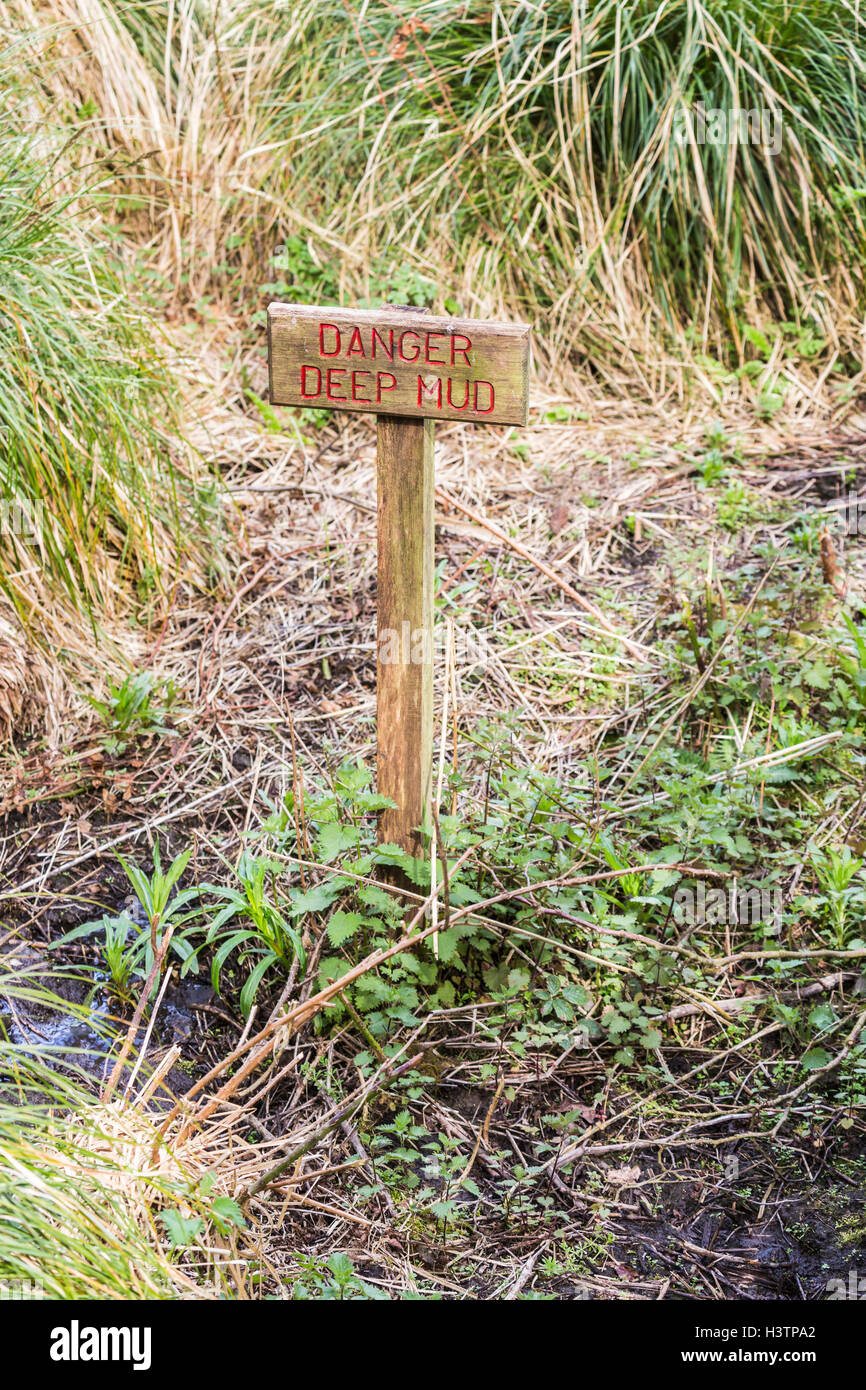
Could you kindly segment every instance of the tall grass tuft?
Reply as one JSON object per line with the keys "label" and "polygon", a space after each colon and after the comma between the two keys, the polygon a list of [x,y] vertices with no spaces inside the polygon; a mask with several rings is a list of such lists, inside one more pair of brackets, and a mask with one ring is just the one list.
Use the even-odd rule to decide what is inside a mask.
{"label": "tall grass tuft", "polygon": [[[711,354],[724,369],[773,352],[768,326],[782,324],[796,356],[845,354],[852,369],[863,365],[860,326],[864,309],[866,29],[857,5],[813,0],[555,0],[460,5],[428,0],[405,16],[392,5],[318,1],[283,8],[280,80],[271,94],[269,124],[284,139],[290,173],[286,217],[297,203],[348,247],[351,278],[408,260],[434,277],[440,296],[458,297],[469,310],[497,301],[539,324],[545,348],[605,373],[624,352],[639,380],[654,344]],[[701,112],[721,111],[724,120],[702,121]],[[314,93],[302,70],[317,74]]]}
{"label": "tall grass tuft", "polygon": [[[852,376],[863,368],[866,51],[863,16],[852,0],[512,0],[422,0],[409,11],[381,0],[294,0],[263,11],[252,0],[190,1],[178,7],[142,0],[57,0],[56,42],[64,56],[40,79],[45,90],[88,94],[87,138],[93,149],[149,156],[122,169],[113,186],[121,209],[138,189],[148,236],[178,289],[219,294],[250,319],[271,291],[370,302],[401,296],[471,313],[502,312],[532,320],[542,362],[573,364],[586,380],[664,394],[672,363],[686,361],[708,386],[763,394],[784,371]],[[7,8],[19,28],[33,22],[32,0],[10,0]],[[699,112],[722,112],[724,139],[715,120],[703,125]]]}
{"label": "tall grass tuft", "polygon": [[[170,1298],[189,1292],[190,1285],[173,1262],[156,1220],[157,1190],[129,1167],[130,1129],[101,1113],[87,1094],[44,1066],[24,1061],[13,1068],[21,1089],[14,1105],[0,1098],[0,1279],[3,1283],[28,1282],[49,1299]],[[0,1066],[6,1074],[10,1063],[0,1047]]]}
{"label": "tall grass tuft", "polygon": [[[136,1299],[232,1297],[231,1271],[241,1270],[236,1239],[227,1239],[227,1228],[214,1214],[219,1207],[209,1186],[217,1177],[191,1149],[180,1159],[159,1136],[158,1115],[135,1103],[101,1104],[83,1070],[88,1058],[83,1048],[57,1056],[51,1045],[12,1042],[7,1036],[6,1020],[35,1005],[44,1012],[68,1012],[76,1007],[53,995],[32,971],[16,969],[8,961],[0,965],[0,1284],[27,1284],[36,1296],[55,1299]],[[218,1167],[219,1152],[205,1155]]]}
{"label": "tall grass tuft", "polygon": [[73,198],[52,186],[53,166],[37,160],[25,137],[7,133],[0,138],[0,362],[0,491],[4,503],[0,542],[0,584],[28,627],[43,599],[46,573],[90,609],[108,602],[109,560],[113,559],[130,580],[157,574],[161,558],[179,538],[177,481],[168,446],[171,412],[167,380],[148,333],[130,309],[129,296],[104,237],[91,233],[92,212],[73,211]]}

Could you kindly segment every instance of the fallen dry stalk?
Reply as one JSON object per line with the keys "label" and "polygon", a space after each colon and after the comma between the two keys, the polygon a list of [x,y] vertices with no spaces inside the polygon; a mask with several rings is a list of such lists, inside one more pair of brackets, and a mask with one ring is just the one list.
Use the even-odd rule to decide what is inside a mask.
{"label": "fallen dry stalk", "polygon": [[[330,1112],[318,1126],[286,1156],[253,1183],[241,1197],[245,1202],[270,1185],[284,1172],[331,1133],[349,1119],[378,1091],[402,1074],[416,1066],[423,1057],[423,1053],[417,1054],[397,1066],[400,1052],[383,1064],[366,1085],[360,1088],[345,1102]],[[416,1031],[400,1051],[405,1051],[420,1030]]]}
{"label": "fallen dry stalk", "polygon": [[671,1021],[702,1014],[706,1008],[720,1012],[734,1012],[778,999],[784,1003],[794,1003],[834,989],[841,984],[858,979],[858,972],[840,971],[823,977],[802,989],[784,990],[777,994],[761,993],[708,1000],[704,1003],[683,1004],[674,1007],[661,1016],[664,1021]]}
{"label": "fallen dry stalk", "polygon": [[[162,946],[155,954],[153,962],[128,1029],[122,1046],[102,1095],[102,1102],[106,1103],[110,1100],[130,1051],[143,1015],[144,1009],[149,998],[155,982],[159,977],[173,935],[174,923],[169,923]],[[149,1031],[144,1045],[146,1046],[149,1035]]]}

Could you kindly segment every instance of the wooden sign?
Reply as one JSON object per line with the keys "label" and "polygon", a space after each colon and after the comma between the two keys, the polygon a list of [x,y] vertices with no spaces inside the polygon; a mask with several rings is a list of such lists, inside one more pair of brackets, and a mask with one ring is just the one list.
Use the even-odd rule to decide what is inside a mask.
{"label": "wooden sign", "polygon": [[467,420],[479,423],[523,425],[527,423],[529,335],[528,326],[425,315],[419,325],[419,311],[403,308],[354,311],[279,304],[269,305],[270,403],[448,420]]}
{"label": "wooden sign", "polygon": [[272,303],[268,310],[270,403],[377,413],[378,566],[377,625],[377,789],[396,804],[380,816],[379,837],[420,858],[425,830],[429,830],[433,731],[434,518],[433,429],[435,419],[501,424],[526,424],[528,408],[529,328],[523,325],[435,316],[403,306],[371,311]]}

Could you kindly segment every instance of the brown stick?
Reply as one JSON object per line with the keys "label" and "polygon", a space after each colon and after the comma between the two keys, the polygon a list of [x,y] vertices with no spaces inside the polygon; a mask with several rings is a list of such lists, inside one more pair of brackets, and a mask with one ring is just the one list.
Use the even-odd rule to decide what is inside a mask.
{"label": "brown stick", "polygon": [[370,1081],[339,1107],[328,1114],[323,1122],[309,1135],[292,1149],[290,1153],[256,1180],[242,1195],[241,1201],[245,1201],[273,1183],[302,1156],[308,1152],[361,1108],[370,1097],[392,1080],[418,1064],[423,1056],[421,1052],[397,1067],[397,1058],[389,1059],[378,1070]]}
{"label": "brown stick", "polygon": [[694,1003],[675,1006],[661,1017],[661,1021],[669,1021],[697,1015],[706,1012],[717,1011],[724,1014],[734,1012],[777,999],[783,1002],[795,1002],[836,988],[841,984],[858,978],[858,972],[840,971],[823,977],[799,990],[785,990],[776,995],[765,993],[713,999],[707,999],[706,1003]]}

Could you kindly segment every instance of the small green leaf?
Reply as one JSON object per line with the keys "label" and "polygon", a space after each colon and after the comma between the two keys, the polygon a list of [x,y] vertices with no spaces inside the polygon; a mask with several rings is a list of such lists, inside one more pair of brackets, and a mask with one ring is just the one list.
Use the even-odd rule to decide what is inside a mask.
{"label": "small green leaf", "polygon": [[348,1256],[340,1252],[336,1252],[328,1258],[327,1267],[334,1276],[338,1283],[343,1284],[351,1280],[354,1274],[354,1267]]}
{"label": "small green leaf", "polygon": [[602,1020],[604,1026],[613,1039],[629,1031],[631,1025],[630,1021],[620,1015],[614,1014],[613,1016]]}
{"label": "small green leaf", "polygon": [[363,920],[359,913],[339,911],[332,915],[327,926],[327,936],[332,946],[338,948],[353,936],[361,925]]}
{"label": "small green leaf", "polygon": [[827,1003],[822,1003],[814,1006],[808,1016],[808,1020],[811,1025],[817,1029],[822,1030],[831,1026],[834,1022],[836,1017],[832,1008]]}
{"label": "small green leaf", "polygon": [[258,988],[264,975],[271,965],[278,963],[278,958],[273,951],[268,951],[266,955],[259,961],[245,982],[241,993],[239,1002],[241,1011],[244,1018],[248,1018]]}
{"label": "small green leaf", "polygon": [[446,1201],[438,1201],[431,1204],[430,1209],[431,1213],[439,1220],[445,1222],[453,1215],[454,1203]]}
{"label": "small green leaf", "polygon": [[359,837],[359,831],[355,826],[343,826],[337,822],[331,822],[322,826],[319,831],[318,842],[320,856],[325,863],[329,863],[350,848],[357,844]]}
{"label": "small green leaf", "polygon": [[825,1049],[820,1047],[812,1049],[803,1056],[801,1063],[804,1070],[810,1071],[819,1069],[827,1065],[830,1060],[830,1055]]}
{"label": "small green leaf", "polygon": [[203,1222],[201,1218],[193,1217],[185,1219],[177,1209],[170,1209],[160,1213],[160,1219],[164,1224],[170,1245],[174,1248],[183,1248],[191,1245],[203,1228]]}
{"label": "small green leaf", "polygon": [[367,906],[383,911],[387,911],[393,908],[395,900],[393,896],[382,889],[371,885],[360,889],[358,893],[358,899]]}
{"label": "small green leaf", "polygon": [[656,893],[675,884],[680,881],[683,876],[681,872],[672,869],[664,868],[653,870],[650,879],[650,892]]}
{"label": "small green leaf", "polygon": [[218,1196],[212,1203],[212,1212],[219,1222],[236,1226],[239,1230],[245,1228],[246,1220],[240,1207],[235,1200],[227,1196]]}
{"label": "small green leaf", "polygon": [[337,881],[330,879],[323,883],[315,886],[304,892],[293,891],[291,895],[293,905],[291,910],[292,916],[313,912],[321,912],[329,908],[340,891],[340,885]]}
{"label": "small green leaf", "polygon": [[447,930],[438,933],[438,958],[442,963],[447,964],[452,960],[456,951],[459,939],[455,931]]}

